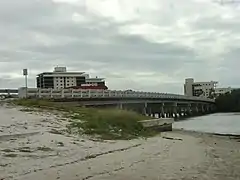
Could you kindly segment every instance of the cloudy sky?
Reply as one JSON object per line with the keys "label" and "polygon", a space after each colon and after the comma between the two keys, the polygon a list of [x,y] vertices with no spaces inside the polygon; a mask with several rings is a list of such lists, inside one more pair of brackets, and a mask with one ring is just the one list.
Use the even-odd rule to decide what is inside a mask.
{"label": "cloudy sky", "polygon": [[192,77],[199,81],[218,80],[220,86],[227,86],[240,87],[240,4],[220,4],[215,0],[83,0],[0,0],[0,88],[14,88],[25,85],[22,75],[22,68],[28,68],[30,72],[29,79],[29,86],[35,86],[35,74],[45,71],[52,71],[54,66],[67,66],[69,71],[83,71],[88,72],[93,76],[100,76],[105,78],[110,89],[133,89],[137,90],[182,93],[184,80],[187,77]]}

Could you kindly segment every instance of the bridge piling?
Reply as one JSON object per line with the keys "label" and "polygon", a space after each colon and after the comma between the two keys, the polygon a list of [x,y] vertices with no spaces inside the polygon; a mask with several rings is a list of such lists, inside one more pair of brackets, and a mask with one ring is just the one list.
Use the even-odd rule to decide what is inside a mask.
{"label": "bridge piling", "polygon": [[144,104],[143,111],[143,115],[147,115],[147,111],[148,105],[146,101]]}
{"label": "bridge piling", "polygon": [[[120,91],[114,91],[108,90],[104,91],[86,90],[75,90],[77,89],[69,90],[64,89],[62,90],[50,89],[46,89],[28,88],[28,97],[38,99],[48,99],[52,98],[56,102],[76,102],[80,105],[85,106],[108,107],[115,107],[121,109],[131,110],[140,113],[144,115],[152,116],[156,116],[160,118],[172,117],[176,118],[180,118],[183,116],[191,116],[200,115],[212,112],[215,110],[214,100],[198,97],[191,97],[180,95],[169,94],[161,93],[151,93],[131,91],[132,92]],[[19,98],[26,98],[26,88],[21,88],[17,90]],[[7,93],[9,91],[4,90],[3,93]]]}
{"label": "bridge piling", "polygon": [[160,114],[161,112],[161,117],[164,118],[165,118],[165,114],[164,103],[162,103],[161,106],[161,110]]}

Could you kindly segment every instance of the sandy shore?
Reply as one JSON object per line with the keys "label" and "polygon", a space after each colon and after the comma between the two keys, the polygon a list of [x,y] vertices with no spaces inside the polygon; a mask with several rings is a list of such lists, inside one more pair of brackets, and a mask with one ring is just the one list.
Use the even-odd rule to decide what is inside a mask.
{"label": "sandy shore", "polygon": [[205,180],[236,180],[240,179],[240,140],[227,137],[206,134],[178,131],[163,133],[159,136],[147,139],[139,139],[128,141],[105,141],[101,142],[85,137],[70,136],[62,132],[69,120],[65,119],[60,116],[44,112],[39,113],[33,112],[23,112],[18,108],[0,106],[0,180],[52,180],[56,179],[69,180],[122,180],[126,179],[133,180],[156,180],[160,179],[167,180],[190,180],[194,179]]}

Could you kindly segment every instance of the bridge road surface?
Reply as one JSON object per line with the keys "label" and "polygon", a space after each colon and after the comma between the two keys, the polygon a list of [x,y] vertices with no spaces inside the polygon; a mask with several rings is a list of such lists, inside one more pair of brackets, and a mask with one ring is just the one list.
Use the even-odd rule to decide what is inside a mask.
{"label": "bridge road surface", "polygon": [[[204,143],[202,138],[184,133],[177,132],[163,133],[159,136],[147,139],[139,139],[128,141],[98,141],[84,136],[80,136],[69,135],[61,132],[68,123],[68,119],[62,118],[60,114],[55,112],[51,113],[47,112],[25,112],[18,108],[0,105],[0,180],[52,180],[56,179],[67,180],[122,180],[126,179],[137,180],[156,180],[161,179],[168,180],[181,179],[188,180],[192,179],[211,180],[227,180],[229,176],[236,171],[227,169],[229,165],[234,159],[226,159],[223,164],[219,159],[215,160],[211,153],[212,147]],[[179,139],[173,140],[162,138],[165,136]],[[233,149],[240,149],[238,146]],[[230,142],[227,147],[231,147]],[[211,138],[209,141],[213,144]],[[221,158],[220,154],[217,158]],[[213,163],[216,166],[212,167]],[[220,144],[220,141],[216,143]]]}

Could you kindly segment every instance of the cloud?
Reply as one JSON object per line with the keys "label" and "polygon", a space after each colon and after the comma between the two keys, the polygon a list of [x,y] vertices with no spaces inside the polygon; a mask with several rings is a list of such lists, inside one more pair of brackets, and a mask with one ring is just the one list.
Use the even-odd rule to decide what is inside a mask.
{"label": "cloud", "polygon": [[24,82],[21,71],[24,67],[30,70],[29,81],[29,86],[35,86],[35,74],[45,71],[52,71],[54,66],[67,66],[69,70],[89,72],[93,76],[105,77],[108,85],[111,89],[132,89],[150,91],[182,93],[185,78],[192,77],[199,81],[218,80],[222,86],[240,86],[238,75],[240,39],[240,13],[239,8],[229,4],[223,5],[210,0],[151,0],[147,1],[133,0],[32,0],[17,1],[11,0],[6,1],[0,0],[0,88],[15,88],[21,86]]}

